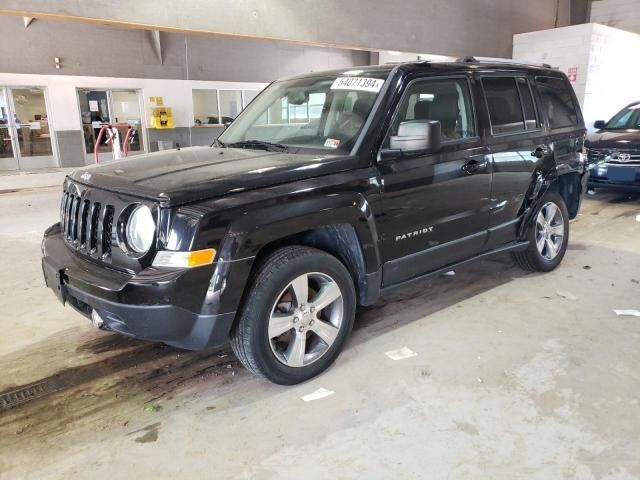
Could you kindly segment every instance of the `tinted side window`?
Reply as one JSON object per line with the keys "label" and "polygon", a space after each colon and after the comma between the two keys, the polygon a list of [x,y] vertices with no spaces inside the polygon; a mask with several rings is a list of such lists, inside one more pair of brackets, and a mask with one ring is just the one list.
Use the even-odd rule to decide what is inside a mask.
{"label": "tinted side window", "polygon": [[482,81],[487,101],[493,134],[511,133],[525,130],[522,106],[521,107],[520,96],[517,89],[515,78],[509,77],[501,77],[499,78],[484,78]]}
{"label": "tinted side window", "polygon": [[525,119],[526,129],[534,129],[538,126],[532,95],[527,80],[524,78],[517,78],[516,81],[522,102]]}
{"label": "tinted side window", "polygon": [[563,79],[550,77],[536,77],[536,84],[542,100],[543,107],[545,108],[551,128],[559,128],[577,125],[578,121],[578,117],[569,88]]}
{"label": "tinted side window", "polygon": [[446,80],[428,80],[415,82],[410,86],[403,99],[391,128],[391,135],[397,135],[399,123],[407,121],[431,121],[436,120],[441,123],[442,131],[442,141],[458,140],[476,136],[469,90],[466,79],[448,79]]}

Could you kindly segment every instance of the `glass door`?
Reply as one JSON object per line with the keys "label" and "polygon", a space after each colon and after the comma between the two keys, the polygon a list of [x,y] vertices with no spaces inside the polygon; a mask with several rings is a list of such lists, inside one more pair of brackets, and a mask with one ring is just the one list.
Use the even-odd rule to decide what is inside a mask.
{"label": "glass door", "polygon": [[10,97],[13,101],[13,118],[15,125],[15,145],[18,155],[18,162],[21,169],[32,169],[52,167],[56,167],[57,163],[53,154],[51,138],[44,92],[43,88],[10,88]]}
{"label": "glass door", "polygon": [[[118,125],[127,125],[118,129],[121,133],[121,142],[127,141],[127,156],[145,153],[145,143],[143,139],[142,120],[143,114],[141,102],[142,99],[141,92],[137,90],[110,90],[111,103],[112,121]],[[129,136],[125,133],[130,129]]]}
{"label": "glass door", "polygon": [[[114,160],[114,142],[121,152],[127,151],[127,157],[146,152],[142,122],[143,115],[142,96],[140,90],[88,89],[78,89],[78,98],[82,121],[85,149],[88,163],[94,163],[94,155],[95,145],[99,140],[99,162]],[[100,134],[101,130],[104,125],[110,125],[117,130],[117,137],[105,130]]]}
{"label": "glass door", "polygon": [[0,171],[15,170],[19,169],[18,159],[14,152],[14,148],[13,144],[14,140],[13,126],[11,109],[9,108],[7,90],[0,87]]}

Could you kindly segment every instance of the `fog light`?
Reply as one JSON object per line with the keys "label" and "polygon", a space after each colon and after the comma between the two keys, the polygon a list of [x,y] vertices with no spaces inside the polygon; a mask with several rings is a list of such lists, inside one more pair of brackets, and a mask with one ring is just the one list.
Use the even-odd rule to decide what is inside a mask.
{"label": "fog light", "polygon": [[95,328],[100,329],[104,326],[104,321],[95,309],[92,310],[91,319],[92,323]]}

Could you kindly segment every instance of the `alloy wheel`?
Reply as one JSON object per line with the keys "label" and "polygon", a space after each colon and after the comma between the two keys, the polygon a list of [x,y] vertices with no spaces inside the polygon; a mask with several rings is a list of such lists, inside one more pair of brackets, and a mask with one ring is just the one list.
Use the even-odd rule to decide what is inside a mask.
{"label": "alloy wheel", "polygon": [[536,223],[536,245],[539,252],[545,259],[552,260],[557,256],[561,249],[565,232],[563,215],[559,207],[554,202],[547,202],[540,210],[537,216]]}
{"label": "alloy wheel", "polygon": [[272,351],[279,361],[290,367],[304,367],[316,361],[328,351],[335,341],[339,333],[344,314],[343,295],[336,281],[324,273],[313,272],[300,275],[288,284],[279,295],[271,311],[268,326],[269,343]]}

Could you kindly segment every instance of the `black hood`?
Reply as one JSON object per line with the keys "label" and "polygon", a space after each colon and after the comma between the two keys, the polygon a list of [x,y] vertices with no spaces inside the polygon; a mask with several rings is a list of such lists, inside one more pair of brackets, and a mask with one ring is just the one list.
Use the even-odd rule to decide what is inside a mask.
{"label": "black hood", "polygon": [[640,150],[640,130],[622,130],[618,131],[610,130],[599,130],[598,132],[588,135],[584,145],[589,148],[608,150]]}
{"label": "black hood", "polygon": [[137,156],[125,160],[112,162],[103,165],[76,170],[69,175],[75,182],[119,193],[155,200],[166,206],[173,206],[253,189],[275,185],[357,168],[360,162],[356,157],[320,154],[270,152],[261,150],[232,148],[192,147]]}

